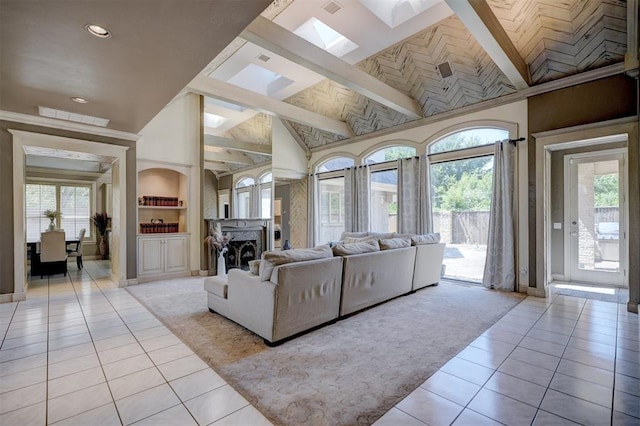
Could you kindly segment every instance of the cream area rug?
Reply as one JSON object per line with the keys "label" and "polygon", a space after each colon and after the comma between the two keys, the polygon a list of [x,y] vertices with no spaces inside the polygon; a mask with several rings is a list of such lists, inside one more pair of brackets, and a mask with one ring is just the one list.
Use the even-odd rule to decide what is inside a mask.
{"label": "cream area rug", "polygon": [[260,337],[219,315],[208,312],[202,277],[137,285],[126,288],[220,375],[276,425],[368,425],[372,423],[420,385],[439,368],[522,300],[524,296],[514,293],[501,293],[476,286],[445,282],[436,287],[429,287],[412,294],[397,298],[296,338],[274,348],[267,347]]}

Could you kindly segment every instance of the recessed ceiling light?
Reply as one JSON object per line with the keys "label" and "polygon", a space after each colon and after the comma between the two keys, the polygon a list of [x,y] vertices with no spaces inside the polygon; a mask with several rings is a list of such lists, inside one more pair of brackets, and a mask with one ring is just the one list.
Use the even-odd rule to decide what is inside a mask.
{"label": "recessed ceiling light", "polygon": [[73,101],[81,104],[85,104],[89,102],[85,98],[79,97],[71,97],[71,101],[72,99]]}
{"label": "recessed ceiling light", "polygon": [[97,37],[102,38],[109,38],[112,36],[111,35],[110,31],[103,27],[98,25],[92,24],[86,24],[85,27],[89,33]]}

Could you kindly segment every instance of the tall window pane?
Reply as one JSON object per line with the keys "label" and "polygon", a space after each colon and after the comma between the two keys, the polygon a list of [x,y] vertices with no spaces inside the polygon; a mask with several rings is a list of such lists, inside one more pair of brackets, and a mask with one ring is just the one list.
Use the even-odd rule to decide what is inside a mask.
{"label": "tall window pane", "polygon": [[333,241],[338,241],[342,233],[345,229],[344,198],[344,177],[319,180],[319,190],[320,194],[319,205],[319,223],[318,238],[320,243],[325,243]]}
{"label": "tall window pane", "polygon": [[26,234],[27,241],[38,241],[40,238],[40,233],[46,231],[51,221],[44,215],[44,210],[57,210],[56,197],[56,185],[26,184],[25,193]]}
{"label": "tall window pane", "polygon": [[61,186],[60,191],[60,209],[62,213],[61,224],[62,229],[64,229],[67,239],[72,239],[78,236],[82,228],[86,229],[85,237],[89,237],[91,228],[90,226],[90,187]]}
{"label": "tall window pane", "polygon": [[271,217],[271,187],[266,188],[261,188],[261,218],[267,219]]}
{"label": "tall window pane", "polygon": [[242,192],[238,192],[237,196],[238,206],[238,218],[250,218],[250,195],[249,191],[244,191]]}
{"label": "tall window pane", "polygon": [[397,232],[398,190],[398,171],[396,169],[392,170],[380,171],[371,173],[371,202],[370,209],[371,231],[376,232]]}
{"label": "tall window pane", "polygon": [[476,282],[482,282],[487,246],[488,228],[492,189],[493,155],[483,157],[459,160],[434,164],[430,168],[432,188],[431,187],[434,232],[440,232],[442,242],[447,244],[444,257],[445,277]]}

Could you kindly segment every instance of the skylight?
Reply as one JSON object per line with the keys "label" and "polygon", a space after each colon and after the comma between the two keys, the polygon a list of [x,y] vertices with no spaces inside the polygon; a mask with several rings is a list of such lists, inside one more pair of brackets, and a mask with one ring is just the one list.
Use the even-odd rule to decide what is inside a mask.
{"label": "skylight", "polygon": [[205,127],[219,128],[223,123],[224,124],[228,119],[224,117],[210,113],[205,112],[204,115],[204,123]]}
{"label": "skylight", "polygon": [[102,127],[106,127],[110,120],[108,119],[80,114],[70,112],[41,106],[38,107],[40,116],[76,122],[84,124],[92,125]]}
{"label": "skylight", "polygon": [[243,69],[228,80],[229,83],[233,84],[264,95],[270,96],[285,88],[293,83],[293,81],[274,72],[254,64],[250,64]]}
{"label": "skylight", "polygon": [[347,38],[315,17],[312,17],[304,23],[293,32],[313,44],[332,54],[337,57],[341,57],[350,52],[359,46]]}
{"label": "skylight", "polygon": [[388,0],[384,1],[376,0],[359,0],[364,6],[390,27],[394,28],[402,24],[417,15],[437,4],[441,0]]}

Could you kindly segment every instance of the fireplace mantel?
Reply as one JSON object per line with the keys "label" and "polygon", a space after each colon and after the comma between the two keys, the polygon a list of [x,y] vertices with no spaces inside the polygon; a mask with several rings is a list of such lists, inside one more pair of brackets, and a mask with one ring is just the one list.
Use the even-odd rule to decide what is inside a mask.
{"label": "fireplace mantel", "polygon": [[[236,260],[233,264],[230,264],[230,259],[241,254],[240,252],[236,253],[236,249],[240,250],[240,243],[247,241],[255,241],[254,247],[255,253],[254,259],[259,259],[263,251],[268,249],[268,237],[271,231],[271,220],[257,218],[235,219],[205,219],[207,225],[208,233],[212,236],[218,224],[220,224],[222,232],[230,237],[229,251],[226,256],[227,266],[227,270],[236,267],[240,267],[240,261]],[[243,258],[242,263],[242,267],[246,267],[247,258]],[[239,257],[234,258],[239,260]]]}

